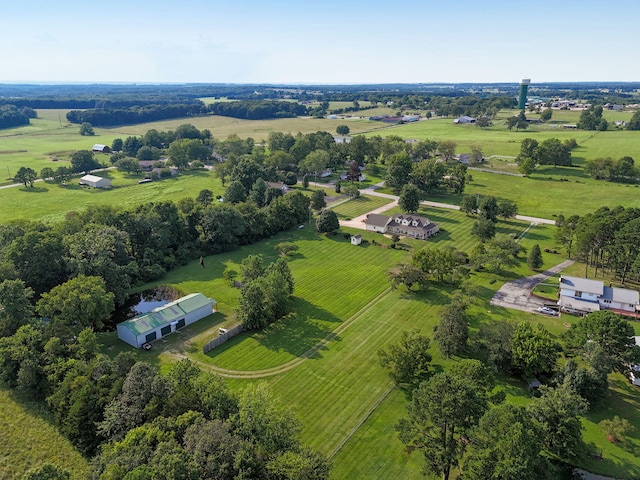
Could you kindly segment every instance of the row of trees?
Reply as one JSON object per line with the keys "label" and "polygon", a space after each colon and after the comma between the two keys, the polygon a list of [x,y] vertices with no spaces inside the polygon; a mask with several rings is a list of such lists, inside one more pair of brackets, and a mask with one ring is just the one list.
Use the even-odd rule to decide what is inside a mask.
{"label": "row of trees", "polygon": [[30,118],[36,118],[36,113],[31,107],[25,107],[19,108],[14,105],[0,105],[0,129],[3,129],[26,125],[30,124]]}
{"label": "row of trees", "polygon": [[215,102],[209,105],[208,111],[216,115],[227,116],[237,118],[255,120],[278,118],[286,118],[307,115],[307,107],[296,102],[268,100],[241,100],[230,102]]}
{"label": "row of trees", "polygon": [[638,178],[639,174],[638,168],[635,166],[633,157],[626,156],[616,160],[609,157],[586,160],[584,167],[585,172],[595,179],[604,180],[615,182],[633,182]]}
{"label": "row of trees", "polygon": [[576,140],[570,139],[563,142],[555,138],[546,139],[540,143],[536,140],[532,138],[526,138],[522,140],[520,152],[516,159],[521,173],[528,175],[532,173],[538,165],[568,166],[572,166],[571,150],[577,146]]}
{"label": "row of trees", "polygon": [[83,110],[72,110],[67,113],[66,117],[69,122],[79,124],[86,122],[98,127],[105,127],[119,125],[133,124],[199,115],[206,113],[206,107],[200,101],[199,103],[183,104],[174,104],[138,105],[125,108],[91,108]]}
{"label": "row of trees", "polygon": [[595,212],[581,217],[575,215],[568,217],[560,214],[557,218],[556,223],[558,227],[555,238],[557,243],[565,247],[570,258],[573,255],[585,264],[585,277],[589,266],[595,267],[595,277],[598,273],[598,269],[602,268],[602,273],[608,272],[618,278],[624,283],[628,278],[640,279],[640,246],[637,241],[640,231],[640,209],[617,207],[611,210],[607,207],[602,207]]}
{"label": "row of trees", "polygon": [[[99,315],[79,307],[68,315],[60,315],[60,325],[66,325],[74,335],[87,324],[99,329],[101,321],[108,317],[114,305],[122,304],[131,286],[160,277],[168,270],[204,254],[211,254],[230,250],[241,244],[248,244],[303,223],[308,218],[309,198],[298,192],[276,198],[267,206],[260,208],[251,201],[233,206],[212,202],[212,194],[199,196],[199,200],[187,198],[177,203],[167,202],[145,204],[128,211],[111,207],[92,207],[81,213],[70,212],[64,221],[57,224],[46,225],[42,223],[22,221],[0,226],[0,281],[19,281],[23,289],[35,300],[46,297],[47,292],[56,299],[56,306],[71,302],[74,296],[82,297],[84,288],[94,288],[91,279],[98,276],[104,284],[105,298],[112,294],[114,300]],[[4,334],[12,334],[28,320],[18,315],[1,315]],[[51,318],[50,309],[39,312]]]}

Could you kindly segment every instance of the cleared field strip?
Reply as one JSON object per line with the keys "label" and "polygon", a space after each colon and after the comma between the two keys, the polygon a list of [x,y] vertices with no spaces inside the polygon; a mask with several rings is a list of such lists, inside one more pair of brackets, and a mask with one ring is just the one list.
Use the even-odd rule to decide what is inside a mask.
{"label": "cleared field strip", "polygon": [[406,415],[407,395],[398,389],[393,389],[367,419],[364,423],[348,440],[333,459],[333,466],[330,477],[334,480],[359,479],[394,480],[417,480],[425,478],[422,472],[423,462],[422,457],[418,451],[410,455],[405,451],[404,446],[398,439],[395,425],[399,419]]}
{"label": "cleared field strip", "polygon": [[375,405],[390,386],[390,380],[378,362],[377,351],[384,346],[397,340],[403,330],[418,327],[429,333],[437,319],[440,306],[446,297],[417,300],[414,296],[395,292],[383,299],[360,319],[335,338],[328,350],[319,352],[314,358],[283,374],[267,380],[284,402],[296,404],[304,427],[302,436],[305,442],[327,454],[335,450]]}

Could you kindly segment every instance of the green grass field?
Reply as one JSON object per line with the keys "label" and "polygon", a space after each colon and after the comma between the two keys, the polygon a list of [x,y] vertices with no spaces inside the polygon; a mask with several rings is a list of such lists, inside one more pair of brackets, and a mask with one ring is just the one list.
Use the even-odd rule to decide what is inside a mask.
{"label": "green grass field", "polygon": [[[156,363],[164,368],[181,354],[187,354],[202,366],[232,377],[227,381],[236,390],[248,382],[267,381],[283,402],[294,405],[303,423],[302,439],[334,460],[333,478],[422,478],[420,454],[406,455],[392,427],[404,413],[406,399],[402,393],[393,389],[387,376],[378,363],[376,353],[382,347],[397,340],[403,330],[414,328],[430,333],[438,320],[439,309],[448,301],[451,289],[434,287],[420,294],[389,290],[385,271],[408,256],[408,252],[369,246],[354,247],[340,236],[324,237],[306,228],[281,234],[273,239],[226,254],[205,259],[207,268],[203,270],[194,262],[169,274],[158,283],[173,284],[185,292],[200,291],[217,299],[221,309],[204,328],[199,327],[143,355],[151,355]],[[301,248],[289,261],[296,283],[294,314],[266,331],[244,333],[206,355],[199,350],[214,334],[218,326],[233,324],[233,309],[237,303],[238,291],[222,282],[221,273],[228,265],[237,268],[241,259],[249,253],[261,253],[269,262],[275,258],[275,244],[283,240],[294,241]],[[527,320],[545,325],[555,336],[565,331],[564,320],[490,306],[487,301],[505,280],[531,274],[523,259],[519,267],[503,274],[473,273],[472,280],[479,288],[478,300],[470,309],[472,335],[481,323],[496,319]],[[623,412],[624,402],[636,405],[640,397],[624,386],[615,384],[606,410],[593,412],[584,419],[586,439],[604,452],[605,460],[589,467],[599,472],[631,479],[636,471],[635,459],[626,451],[608,443],[599,432],[597,422],[613,412]],[[412,249],[427,245],[452,245],[468,251],[478,242],[469,234],[473,218],[456,211],[424,208],[419,212],[441,223],[444,232],[429,241],[401,240]],[[554,226],[536,226],[525,233],[522,243],[527,249],[536,243],[552,247]],[[510,379],[505,385],[509,398],[519,403],[530,402],[524,385]],[[500,233],[520,235],[527,229],[526,222],[500,222]],[[545,269],[562,261],[562,255],[543,254]],[[434,347],[434,364],[440,369],[453,360],[443,360]],[[389,240],[378,234],[364,233],[365,238],[390,244]]]}
{"label": "green grass field", "polygon": [[89,477],[89,463],[82,456],[57,430],[53,425],[47,413],[41,405],[24,399],[15,399],[14,394],[0,387],[0,480],[21,480],[27,471],[46,462],[51,463],[66,469],[72,474],[72,479],[83,480]]}
{"label": "green grass field", "polygon": [[223,191],[220,180],[207,170],[186,171],[177,176],[143,184],[136,184],[144,175],[130,175],[113,170],[98,172],[99,175],[112,180],[113,189],[109,190],[94,189],[79,186],[76,178],[65,187],[55,184],[40,182],[34,183],[34,188],[16,187],[0,189],[0,203],[3,207],[0,211],[0,223],[22,218],[38,219],[54,221],[61,220],[68,211],[82,210],[91,205],[111,205],[121,207],[132,207],[143,203],[170,200],[178,200],[185,197],[196,197],[201,189],[211,189],[215,195],[221,195]]}
{"label": "green grass field", "polygon": [[339,219],[351,219],[388,204],[392,202],[391,200],[381,197],[362,195],[356,199],[353,199],[347,202],[332,208],[332,209],[337,215]]}
{"label": "green grass field", "polygon": [[[328,237],[315,233],[312,224],[255,244],[205,259],[206,269],[193,262],[171,272],[154,284],[169,284],[186,293],[199,291],[218,300],[219,312],[177,334],[158,341],[152,351],[135,353],[166,371],[171,363],[185,354],[204,367],[227,375],[230,387],[240,389],[249,382],[267,381],[283,402],[294,404],[303,423],[303,440],[334,459],[332,478],[422,479],[420,454],[406,455],[392,427],[405,412],[407,398],[394,388],[377,361],[377,350],[397,340],[402,330],[418,328],[429,335],[437,322],[441,306],[447,302],[452,289],[435,287],[419,294],[389,290],[386,272],[397,263],[408,261],[410,252],[370,245],[353,246],[340,235]],[[64,126],[64,114],[57,111],[44,111],[32,126],[0,132],[0,169],[13,169],[29,158],[36,170],[68,158],[69,151],[133,134],[142,134],[152,127],[166,131],[186,122],[210,130],[218,139],[234,133],[264,141],[270,131],[334,131],[340,120],[290,119],[267,121],[244,121],[222,117],[201,117],[110,129],[97,129],[97,137],[80,137],[75,126]],[[223,190],[218,180],[207,172],[188,172],[178,178],[138,185],[136,177],[109,170],[115,188],[108,192],[38,183],[35,189],[12,188],[0,190],[0,222],[22,217],[58,220],[68,211],[99,205],[135,206],[144,202],[194,197],[204,187],[218,195]],[[544,169],[527,178],[472,171],[473,179],[465,193],[489,195],[518,201],[520,213],[550,218],[557,214],[587,213],[602,205],[640,206],[635,187],[598,182],[584,178],[580,169]],[[205,356],[200,348],[218,333],[216,329],[233,325],[240,292],[222,280],[222,273],[227,266],[239,271],[240,260],[250,254],[262,254],[268,263],[276,258],[275,245],[283,241],[294,241],[300,248],[289,260],[296,283],[292,314],[265,331],[243,333]],[[563,130],[560,125],[577,121],[577,112],[554,113],[553,123],[522,132],[509,132],[499,123],[488,129],[452,125],[452,119],[438,119],[390,128],[377,133],[402,135],[407,138],[453,139],[462,153],[469,145],[480,144],[488,155],[516,155],[522,138],[577,138],[579,145],[576,164],[605,152],[615,158],[640,145],[638,132],[585,132]],[[607,442],[596,423],[615,414],[628,418],[640,431],[640,394],[615,375],[607,405],[584,418],[585,438],[603,451],[606,460],[584,464],[594,471],[624,478],[638,478],[639,433],[625,449]],[[523,258],[519,266],[500,275],[472,272],[471,279],[480,290],[475,304],[470,308],[472,336],[481,323],[497,319],[526,320],[545,325],[555,336],[566,330],[563,320],[489,306],[489,299],[504,281],[532,274]],[[454,210],[423,208],[418,212],[441,224],[441,233],[427,242],[404,239],[400,241],[411,250],[427,245],[452,246],[469,252],[478,243],[470,234],[473,218]],[[524,235],[522,243],[528,250],[535,243],[552,248],[555,226],[539,226],[529,229],[527,223],[510,220],[498,224],[498,233]],[[385,198],[365,197],[334,207],[340,218],[353,218],[389,202]],[[503,384],[511,400],[522,404],[530,401],[521,383],[511,380]],[[134,350],[110,334],[99,334],[107,354]],[[8,399],[0,409],[0,427],[12,424],[12,412],[20,409]],[[353,133],[385,126],[365,120],[348,120]],[[382,235],[344,228],[347,233],[363,233],[364,238],[389,245],[391,241]],[[543,253],[544,269],[561,262],[564,256]],[[433,196],[431,200],[458,203],[459,196]],[[447,363],[433,347],[434,363],[440,369]],[[19,451],[21,444],[15,440],[1,451]],[[24,438],[32,442],[38,428],[28,430]],[[606,112],[613,119],[629,113]],[[79,464],[76,471],[82,473],[87,464]]]}

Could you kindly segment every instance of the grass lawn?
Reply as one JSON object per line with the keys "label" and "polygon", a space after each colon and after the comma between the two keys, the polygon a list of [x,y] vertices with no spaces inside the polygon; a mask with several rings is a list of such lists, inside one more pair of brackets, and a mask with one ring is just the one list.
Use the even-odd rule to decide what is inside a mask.
{"label": "grass lawn", "polygon": [[220,180],[207,170],[186,171],[177,176],[143,184],[136,184],[143,175],[128,175],[115,169],[97,173],[101,176],[112,180],[113,189],[109,190],[93,189],[77,185],[77,179],[73,180],[65,187],[55,184],[40,182],[34,184],[34,188],[16,187],[0,189],[0,203],[3,207],[0,211],[0,224],[12,220],[25,218],[56,221],[61,220],[68,211],[84,209],[91,205],[110,205],[127,208],[145,203],[180,199],[186,197],[194,197],[203,189],[210,189],[217,195],[223,191]]}
{"label": "grass lawn", "polygon": [[72,479],[83,480],[89,477],[89,463],[70,443],[66,438],[61,435],[53,425],[47,413],[40,404],[23,399],[16,398],[13,393],[0,387],[0,480],[20,480],[28,470],[39,466],[46,462],[62,467],[69,471]]}
{"label": "grass lawn", "polygon": [[374,196],[361,195],[360,197],[356,198],[332,208],[332,209],[337,215],[340,220],[349,220],[364,214],[370,211],[388,204],[392,202],[392,200],[386,198]]}
{"label": "grass lawn", "polygon": [[[553,219],[555,215],[562,213],[566,215],[591,213],[602,206],[614,207],[620,205],[627,207],[640,207],[640,186],[599,181],[582,176],[582,170],[568,167],[562,168],[545,167],[528,177],[517,177],[478,171],[469,171],[474,180],[465,187],[465,194],[473,195],[477,194],[514,200],[518,205],[518,209],[521,214]],[[429,200],[460,204],[461,195],[438,194],[429,196]],[[570,181],[560,181],[561,177]]]}

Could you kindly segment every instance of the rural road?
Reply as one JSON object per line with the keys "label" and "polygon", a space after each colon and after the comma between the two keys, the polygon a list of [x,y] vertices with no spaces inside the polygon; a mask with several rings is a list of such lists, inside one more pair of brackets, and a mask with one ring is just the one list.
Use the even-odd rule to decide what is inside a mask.
{"label": "rural road", "polygon": [[574,263],[572,260],[567,260],[545,271],[535,275],[518,279],[505,283],[495,294],[489,303],[492,305],[529,312],[536,312],[538,307],[544,304],[543,300],[529,295],[534,287],[551,276],[560,272]]}
{"label": "rural road", "polygon": [[[375,190],[383,186],[382,182],[360,190],[360,194],[375,196],[390,199],[391,203],[378,208],[350,220],[341,220],[340,225],[364,230],[366,228],[364,222],[368,214],[374,213],[378,214],[393,208],[398,205],[398,201],[399,197],[395,195],[378,192]],[[522,215],[516,215],[515,219],[535,224],[540,224],[555,225],[555,220]],[[460,210],[460,207],[456,205],[431,201],[421,201],[419,204],[437,208]],[[326,187],[328,184],[309,182],[313,185],[322,187]]]}

